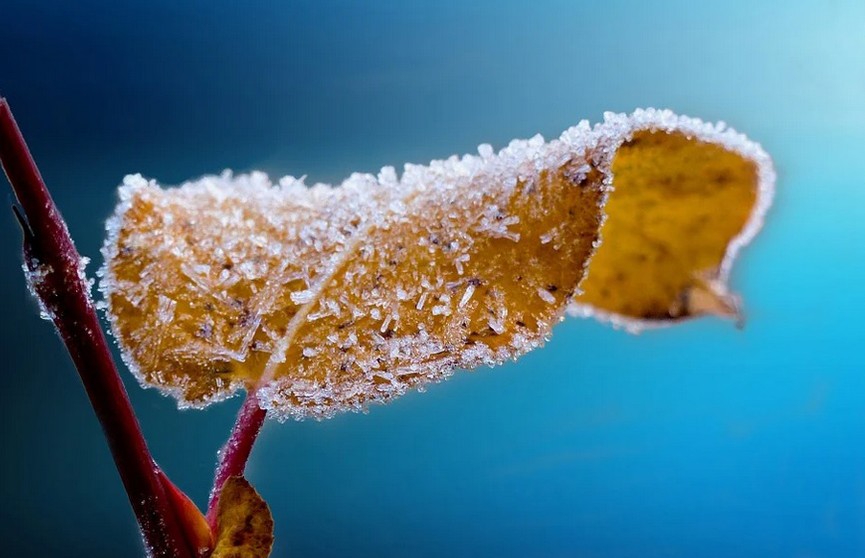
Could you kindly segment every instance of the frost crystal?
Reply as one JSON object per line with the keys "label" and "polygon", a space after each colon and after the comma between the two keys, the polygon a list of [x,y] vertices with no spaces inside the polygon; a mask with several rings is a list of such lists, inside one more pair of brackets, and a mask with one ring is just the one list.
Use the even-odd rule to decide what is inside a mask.
{"label": "frost crystal", "polygon": [[53,312],[46,306],[40,293],[43,281],[52,271],[51,267],[46,264],[42,264],[33,259],[30,267],[25,263],[22,267],[28,289],[39,305],[41,319],[52,321],[54,317]]}
{"label": "frost crystal", "polygon": [[461,309],[467,304],[471,298],[473,294],[475,289],[475,285],[471,282],[467,287],[458,305]]}
{"label": "frost crystal", "polygon": [[290,295],[292,302],[299,305],[306,304],[314,300],[315,296],[314,292],[310,290],[305,290],[301,291],[293,292]]}
{"label": "frost crystal", "polygon": [[536,292],[541,299],[545,302],[549,304],[554,304],[556,301],[555,297],[547,290],[542,288],[538,288]]}

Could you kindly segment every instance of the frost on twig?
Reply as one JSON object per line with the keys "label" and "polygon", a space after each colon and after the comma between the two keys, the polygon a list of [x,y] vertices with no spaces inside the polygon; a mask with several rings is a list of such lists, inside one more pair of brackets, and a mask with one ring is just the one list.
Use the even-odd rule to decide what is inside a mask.
{"label": "frost on twig", "polygon": [[158,557],[183,557],[191,555],[185,535],[168,498],[159,472],[148,449],[111,356],[90,296],[92,283],[85,275],[87,260],[79,255],[60,213],[53,201],[6,100],[0,97],[0,161],[19,204],[13,208],[23,232],[24,273],[29,289],[40,305],[42,317],[52,321],[78,372],[104,433],[140,527],[149,554]]}

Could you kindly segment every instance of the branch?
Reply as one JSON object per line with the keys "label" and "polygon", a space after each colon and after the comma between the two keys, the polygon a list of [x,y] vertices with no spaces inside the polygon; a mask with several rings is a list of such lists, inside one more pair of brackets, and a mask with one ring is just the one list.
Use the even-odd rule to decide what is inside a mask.
{"label": "branch", "polygon": [[218,454],[218,462],[213,485],[211,492],[206,516],[212,530],[216,532],[216,526],[219,498],[223,485],[229,477],[242,475],[252,449],[266,416],[266,411],[260,408],[255,391],[250,391],[238,413],[236,421],[228,440]]}
{"label": "branch", "polygon": [[15,212],[24,232],[24,253],[28,280],[44,311],[53,322],[74,363],[106,438],[149,551],[155,557],[187,558],[192,556],[186,538],[160,479],[160,472],[150,453],[111,355],[89,294],[89,284],[84,274],[80,256],[75,248],[66,226],[44,183],[6,100],[0,97],[0,160],[20,205]]}

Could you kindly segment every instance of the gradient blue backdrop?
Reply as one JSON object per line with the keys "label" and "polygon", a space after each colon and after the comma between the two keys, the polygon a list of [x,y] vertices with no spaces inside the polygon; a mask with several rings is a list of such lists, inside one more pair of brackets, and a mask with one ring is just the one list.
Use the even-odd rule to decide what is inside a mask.
{"label": "gradient blue backdrop", "polygon": [[[559,327],[548,347],[498,369],[465,374],[362,415],[348,414],[323,423],[267,424],[247,472],[272,507],[278,529],[274,556],[852,557],[865,555],[865,387],[862,358],[865,262],[865,1],[596,2],[225,2],[49,2],[0,0],[0,93],[8,97],[82,252],[98,259],[103,223],[115,203],[115,185],[130,171],[173,183],[228,167],[335,182],[350,173],[473,151],[482,141],[501,147],[514,137],[555,136],[584,117],[598,121],[603,113],[656,105],[707,119],[723,119],[758,141],[774,156],[779,173],[778,195],[764,231],[739,261],[732,280],[747,302],[748,324],[744,332],[715,319],[633,337],[590,321],[570,320]],[[64,350],[27,295],[19,268],[19,235],[10,211],[0,211],[0,344],[0,554],[4,556],[133,556],[142,549],[137,529],[100,431]],[[173,403],[124,376],[155,455],[171,476],[203,506],[208,492],[216,449],[226,439],[239,399],[199,412],[178,412]]]}

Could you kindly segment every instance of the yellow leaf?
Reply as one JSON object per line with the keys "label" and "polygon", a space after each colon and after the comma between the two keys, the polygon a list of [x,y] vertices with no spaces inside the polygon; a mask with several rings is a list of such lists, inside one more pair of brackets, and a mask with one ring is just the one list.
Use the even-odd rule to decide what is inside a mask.
{"label": "yellow leaf", "polygon": [[274,525],[270,511],[266,503],[246,479],[240,476],[229,477],[223,486],[218,505],[216,543],[210,558],[266,558],[270,555],[274,538],[273,531]]}
{"label": "yellow leaf", "polygon": [[440,379],[457,367],[470,368],[515,357],[543,342],[577,288],[598,236],[603,196],[602,176],[588,168],[585,157],[561,140],[552,146],[538,139],[514,144],[501,155],[448,160],[428,167],[409,167],[400,183],[387,168],[380,176],[354,175],[339,188],[288,183],[273,189],[263,175],[211,178],[166,191],[139,178],[128,178],[109,242],[105,288],[113,317],[113,327],[128,361],[148,383],[173,391],[186,403],[198,404],[227,395],[235,388],[259,386],[262,405],[283,414],[326,416],[342,408],[361,408],[367,401],[388,399],[417,384]]}
{"label": "yellow leaf", "polygon": [[[261,404],[279,417],[329,416],[342,409],[361,409],[367,402],[388,400],[410,388],[447,377],[454,369],[501,363],[542,344],[577,293],[599,239],[605,196],[617,171],[627,183],[639,183],[643,154],[631,133],[644,129],[688,133],[698,122],[651,110],[620,121],[613,119],[593,130],[584,122],[548,144],[539,137],[513,143],[496,155],[488,145],[479,147],[479,155],[434,162],[428,167],[408,166],[399,180],[391,167],[377,176],[355,174],[339,187],[308,186],[288,177],[274,188],[263,174],[209,177],[168,190],[138,176],[127,177],[105,246],[106,265],[102,282],[112,326],[126,361],[144,383],[174,394],[182,405],[199,406],[230,395],[239,388],[257,389]],[[597,275],[639,264],[611,253],[610,264],[599,263]],[[629,221],[625,211],[620,218],[612,214],[603,232],[610,244],[629,241],[616,238],[615,223]],[[645,303],[624,290],[619,303]],[[591,312],[621,312],[623,308],[600,305]],[[694,269],[710,286],[711,268]],[[688,308],[695,309],[700,295],[693,288]],[[585,314],[586,304],[571,307]],[[718,131],[720,144],[730,138]],[[673,260],[656,263],[661,270]],[[640,186],[621,189],[640,193]],[[710,309],[712,296],[701,302]],[[633,156],[613,158],[630,150]]]}
{"label": "yellow leaf", "polygon": [[571,313],[598,315],[631,329],[708,314],[741,318],[738,298],[731,294],[725,282],[737,250],[758,231],[771,200],[774,177],[771,161],[762,149],[734,132],[682,117],[639,112],[628,120],[612,114],[601,128],[612,157],[601,163],[609,169],[615,187],[605,207],[607,217],[601,231],[602,243],[592,260],[580,295],[575,298]]}

